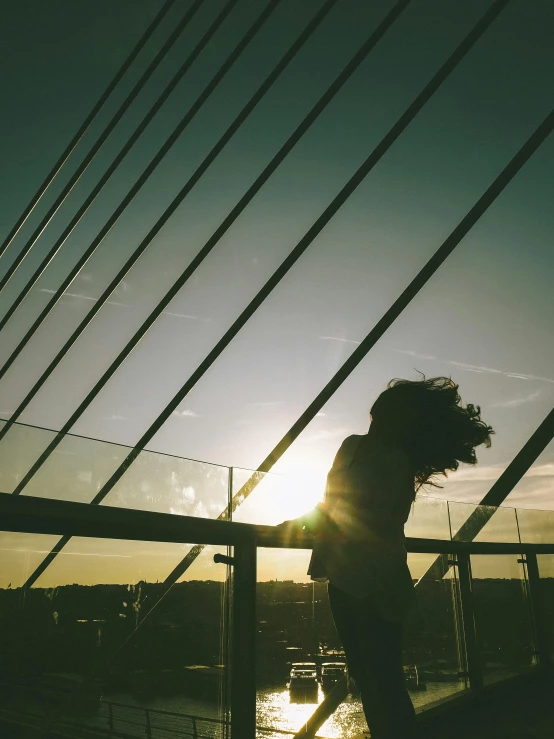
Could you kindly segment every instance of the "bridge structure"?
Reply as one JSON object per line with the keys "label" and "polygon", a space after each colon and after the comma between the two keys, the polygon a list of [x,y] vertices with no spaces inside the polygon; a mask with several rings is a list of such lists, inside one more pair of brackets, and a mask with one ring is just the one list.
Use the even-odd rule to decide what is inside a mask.
{"label": "bridge structure", "polygon": [[[2,648],[0,721],[8,735],[234,739],[354,736],[362,727],[359,708],[346,677],[309,709],[273,705],[283,698],[287,648],[302,645],[311,658],[334,636],[325,604],[307,584],[283,582],[272,590],[260,578],[261,563],[278,556],[305,558],[314,542],[307,534],[286,535],[264,522],[260,512],[297,483],[272,469],[381,340],[546,141],[554,128],[554,109],[521,141],[456,225],[313,398],[254,471],[150,451],[150,444],[204,379],[328,225],[459,67],[483,44],[510,4],[508,0],[491,1],[464,31],[421,88],[221,336],[173,392],[131,447],[78,435],[74,429],[161,318],[170,314],[171,302],[194,283],[196,273],[289,156],[414,4],[408,0],[389,3],[328,85],[243,194],[154,305],[56,431],[21,422],[25,414],[107,307],[139,261],[148,256],[155,240],[276,85],[340,8],[341,0],[322,0],[223,132],[139,242],[120,259],[107,282],[30,383],[0,427],[2,549],[6,555],[0,597]],[[426,496],[417,498],[407,528],[407,547],[417,592],[416,607],[407,628],[406,667],[416,667],[421,678],[412,695],[426,736],[496,736],[524,735],[516,715],[523,714],[529,737],[547,724],[554,652],[554,513],[510,507],[504,503],[553,441],[554,411],[550,411],[476,505]],[[0,321],[0,331],[8,331],[25,311],[50,265],[61,263],[62,279],[17,337],[0,369],[0,380],[10,380],[89,264],[98,255],[112,231],[217,92],[286,5],[286,0],[254,4],[234,0],[218,3],[166,1],[159,10],[8,233],[0,249],[4,265],[0,287],[9,298]],[[75,231],[149,127],[237,12],[243,25],[220,64],[212,64],[202,87],[168,137],[155,137],[156,152],[87,246],[69,265],[62,260]],[[43,239],[51,222],[61,215],[76,186],[94,170],[105,143],[187,34],[187,52],[123,143],[89,193],[50,244]],[[115,95],[147,50],[151,57],[121,102]],[[73,170],[72,157],[90,144]],[[111,104],[108,120],[96,125]]]}

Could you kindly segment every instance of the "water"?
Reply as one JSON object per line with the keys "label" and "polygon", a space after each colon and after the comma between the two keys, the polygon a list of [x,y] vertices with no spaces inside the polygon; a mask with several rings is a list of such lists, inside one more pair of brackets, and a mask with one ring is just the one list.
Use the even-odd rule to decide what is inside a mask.
{"label": "water", "polygon": [[[259,739],[285,739],[289,735],[281,732],[296,732],[313,713],[316,707],[324,698],[323,692],[319,689],[317,702],[301,703],[292,701],[288,689],[284,688],[276,688],[262,689],[257,692],[257,723],[260,728],[266,728],[272,730],[260,732]],[[138,699],[127,693],[114,695],[104,696],[104,700],[111,701],[127,705],[199,716],[209,718],[220,718],[216,704],[180,695],[164,696],[147,699]],[[358,698],[349,696],[321,728],[317,735],[331,739],[346,739],[353,737],[367,729],[361,703]],[[462,682],[447,683],[429,682],[426,691],[411,692],[410,695],[416,707],[444,698],[464,688]]]}

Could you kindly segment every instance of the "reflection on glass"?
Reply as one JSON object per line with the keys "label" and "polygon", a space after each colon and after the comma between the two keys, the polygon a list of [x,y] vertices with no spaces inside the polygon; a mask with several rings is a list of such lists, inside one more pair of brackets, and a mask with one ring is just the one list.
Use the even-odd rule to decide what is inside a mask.
{"label": "reflection on glass", "polygon": [[[227,506],[229,479],[229,468],[143,450],[102,502],[106,505],[201,517],[217,518]],[[26,495],[87,503],[93,499],[131,451],[130,447],[67,434],[58,446],[21,492]],[[0,491],[11,492],[56,435],[54,431],[15,424],[0,444]]]}
{"label": "reflection on glass", "polygon": [[[334,626],[325,583],[312,583],[306,576],[310,552],[297,552],[293,561],[288,551],[260,549],[258,561],[257,612],[258,623],[257,646],[257,681],[258,737],[268,736],[262,729],[272,729],[278,737],[280,731],[298,731],[312,714],[336,679],[344,673],[345,659],[341,643]],[[424,580],[418,584],[416,602],[405,629],[404,648],[404,666],[411,699],[416,707],[445,698],[465,688],[466,682],[460,675],[464,662],[458,634],[459,607],[456,582],[451,571],[443,580]],[[350,680],[350,692],[347,698],[318,731],[319,735],[334,739],[353,737],[367,729],[360,698],[354,683]],[[409,564],[415,581],[432,565],[434,555],[410,555]]]}
{"label": "reflection on glass", "polygon": [[0,588],[0,616],[2,708],[9,708],[20,723],[35,722],[42,728],[61,721],[79,731],[89,728],[119,735],[148,736],[148,726],[160,736],[177,728],[194,736],[225,737],[226,635],[226,567],[213,564],[213,548],[206,547],[180,581],[168,590],[163,580],[190,549],[189,545],[73,538],[32,589],[22,590],[21,564],[35,555],[37,548],[49,549],[52,542],[41,542],[42,537],[2,534],[2,543],[16,551],[3,566]]}
{"label": "reflection on glass", "polygon": [[546,648],[550,661],[554,661],[554,555],[537,555],[541,589],[540,590],[540,604],[542,612],[540,615],[546,639]]}
{"label": "reflection on glass", "polygon": [[464,541],[519,542],[519,535],[515,510],[511,508],[477,505],[467,503],[449,502],[448,504],[453,538]]}
{"label": "reflection on glass", "polygon": [[419,494],[416,498],[413,505],[404,529],[407,537],[446,539],[450,539],[450,529],[448,515],[448,506],[447,501]]}
{"label": "reflection on glass", "polygon": [[0,443],[0,492],[11,493],[33,464],[55,436],[55,432],[39,429],[34,427],[15,424],[9,431]]}
{"label": "reflection on glass", "polygon": [[532,625],[522,566],[515,555],[472,555],[471,560],[477,641],[485,683],[495,682],[525,671],[535,663]]}
{"label": "reflection on glass", "polygon": [[533,543],[554,543],[554,511],[529,509],[517,509],[517,515],[521,540],[522,542]]}
{"label": "reflection on glass", "polygon": [[271,472],[261,473],[241,468],[233,468],[233,496],[237,496],[236,507],[232,520],[267,525],[275,525],[285,520],[298,517],[313,509],[317,503],[324,499],[324,484],[312,477],[309,470],[297,470],[284,474]]}
{"label": "reflection on glass", "polygon": [[143,451],[107,496],[106,503],[108,505],[207,518],[216,518],[226,509],[229,491],[229,469],[225,467],[151,452]]}
{"label": "reflection on glass", "polygon": [[21,588],[27,579],[59,540],[59,536],[6,532],[0,532],[0,589],[14,589]]}
{"label": "reflection on glass", "polygon": [[465,660],[463,653],[458,584],[453,567],[442,579],[435,579],[426,574],[435,560],[437,555],[425,554],[408,554],[408,562],[415,584],[415,600],[404,631],[404,662],[407,682],[414,705],[418,706],[441,699],[466,688],[467,684],[463,676]]}
{"label": "reflection on glass", "polygon": [[233,509],[232,519],[236,522],[275,525],[283,521],[305,513],[309,507],[304,508],[297,513],[291,513],[289,477],[272,473],[258,473],[254,471],[235,467],[232,471],[232,489]]}

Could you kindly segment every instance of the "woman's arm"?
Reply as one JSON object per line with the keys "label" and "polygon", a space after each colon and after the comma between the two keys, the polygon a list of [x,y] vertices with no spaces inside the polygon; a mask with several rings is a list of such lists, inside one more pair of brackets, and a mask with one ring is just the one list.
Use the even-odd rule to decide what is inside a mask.
{"label": "woman's arm", "polygon": [[328,524],[328,516],[326,512],[326,506],[323,502],[316,505],[316,507],[307,513],[295,519],[287,520],[279,524],[277,528],[284,530],[304,530],[313,535],[321,533]]}

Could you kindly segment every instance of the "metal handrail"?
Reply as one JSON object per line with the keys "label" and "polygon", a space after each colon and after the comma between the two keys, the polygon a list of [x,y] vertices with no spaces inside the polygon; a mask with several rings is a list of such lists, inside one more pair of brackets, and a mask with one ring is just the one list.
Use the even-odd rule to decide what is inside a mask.
{"label": "metal handrail", "polygon": [[[5,531],[25,533],[65,535],[109,539],[231,546],[247,542],[254,543],[260,547],[303,549],[312,549],[314,541],[313,537],[300,531],[283,531],[274,526],[251,524],[108,506],[93,506],[83,503],[28,496],[14,496],[0,492],[0,528]],[[468,542],[445,539],[406,537],[406,550],[411,553],[462,554],[554,554],[554,542],[544,543],[510,542]]]}

